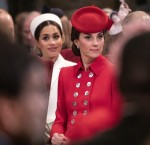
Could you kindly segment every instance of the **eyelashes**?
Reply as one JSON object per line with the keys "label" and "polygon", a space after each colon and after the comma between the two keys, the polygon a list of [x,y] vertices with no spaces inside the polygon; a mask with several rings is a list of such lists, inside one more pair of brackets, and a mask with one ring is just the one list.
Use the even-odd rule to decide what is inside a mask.
{"label": "eyelashes", "polygon": [[[89,40],[93,41],[94,39],[95,38],[91,35],[87,34],[83,37],[87,40]],[[103,33],[99,33],[98,35],[97,33],[96,39],[100,40],[104,37]]]}
{"label": "eyelashes", "polygon": [[[46,35],[42,37],[42,40],[48,41],[51,37],[48,35]],[[53,40],[57,40],[61,37],[57,34],[56,34],[52,36],[52,37]]]}

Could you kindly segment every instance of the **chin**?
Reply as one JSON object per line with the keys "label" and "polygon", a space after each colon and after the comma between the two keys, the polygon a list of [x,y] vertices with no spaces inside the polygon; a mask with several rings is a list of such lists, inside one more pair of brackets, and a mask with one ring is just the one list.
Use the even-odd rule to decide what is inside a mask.
{"label": "chin", "polygon": [[57,58],[59,54],[57,53],[49,53],[49,58]]}
{"label": "chin", "polygon": [[92,57],[91,58],[95,59],[101,55],[102,54],[94,54],[90,56]]}

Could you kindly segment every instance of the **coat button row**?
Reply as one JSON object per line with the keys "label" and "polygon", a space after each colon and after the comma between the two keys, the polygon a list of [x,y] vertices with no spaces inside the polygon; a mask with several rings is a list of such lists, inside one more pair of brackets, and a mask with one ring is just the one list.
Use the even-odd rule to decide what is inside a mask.
{"label": "coat button row", "polygon": [[[73,101],[72,104],[75,108],[77,106],[77,102],[75,101]],[[86,106],[88,105],[88,100],[84,100],[83,104]]]}
{"label": "coat button row", "polygon": [[[75,97],[78,97],[79,93],[78,95],[78,92],[76,92],[72,95]],[[89,91],[85,91],[84,95],[87,96],[89,95]]]}
{"label": "coat button row", "polygon": [[[79,83],[80,82],[76,83],[76,88],[78,88],[82,85]],[[91,86],[91,82],[87,82],[87,87],[90,87]]]}
{"label": "coat button row", "polygon": [[[93,72],[90,72],[89,75],[90,79],[91,78],[94,76]],[[81,72],[77,77],[77,78],[81,78],[82,76]]]}
{"label": "coat button row", "polygon": [[[75,109],[73,112],[73,116],[77,116],[78,113]],[[83,113],[84,116],[88,114],[88,111],[86,110],[84,110]]]}

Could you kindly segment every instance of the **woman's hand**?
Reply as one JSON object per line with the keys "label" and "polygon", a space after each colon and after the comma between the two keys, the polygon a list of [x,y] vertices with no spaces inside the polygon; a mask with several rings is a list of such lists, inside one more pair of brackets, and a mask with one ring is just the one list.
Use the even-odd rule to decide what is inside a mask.
{"label": "woman's hand", "polygon": [[70,140],[66,137],[65,138],[64,134],[62,134],[54,133],[54,134],[51,140],[52,145],[67,145],[68,144]]}
{"label": "woman's hand", "polygon": [[68,145],[70,143],[70,139],[64,136],[63,145]]}

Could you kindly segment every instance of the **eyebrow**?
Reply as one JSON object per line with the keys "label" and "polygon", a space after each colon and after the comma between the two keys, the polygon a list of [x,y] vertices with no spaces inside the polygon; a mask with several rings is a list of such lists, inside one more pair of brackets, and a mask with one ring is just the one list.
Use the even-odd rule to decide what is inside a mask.
{"label": "eyebrow", "polygon": [[97,34],[103,34],[105,32],[102,31]]}
{"label": "eyebrow", "polygon": [[[45,33],[45,34],[40,35],[42,36],[49,36],[49,34]],[[56,32],[51,35],[60,35],[58,34],[60,33]]]}
{"label": "eyebrow", "polygon": [[45,34],[47,33],[41,35],[42,37],[45,36],[49,36],[49,34]]}

